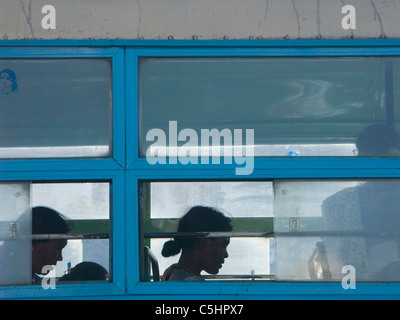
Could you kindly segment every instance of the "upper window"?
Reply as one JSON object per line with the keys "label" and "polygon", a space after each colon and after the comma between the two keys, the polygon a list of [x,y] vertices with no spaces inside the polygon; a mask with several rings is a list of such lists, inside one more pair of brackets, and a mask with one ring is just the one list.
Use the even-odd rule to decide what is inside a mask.
{"label": "upper window", "polygon": [[[399,125],[400,114],[398,106],[400,99],[399,91],[392,90],[400,85],[400,59],[396,57],[216,57],[178,57],[174,58],[160,57],[140,58],[139,106],[140,118],[140,155],[144,157],[166,155],[174,156],[182,146],[191,147],[191,156],[204,155],[209,144],[206,130],[217,129],[221,140],[217,144],[239,146],[245,142],[233,133],[237,129],[254,129],[254,141],[250,141],[254,147],[254,156],[341,156],[352,157],[358,155],[357,138],[366,128],[375,123],[384,123],[393,128]],[[166,133],[166,142],[155,139],[151,130],[157,128]],[[375,156],[391,156],[382,146],[368,154]],[[378,131],[371,132],[372,136],[379,135]],[[218,148],[214,140],[212,148]],[[195,134],[197,141],[191,139]]]}
{"label": "upper window", "polygon": [[[391,56],[341,55],[321,56],[291,51],[289,56],[271,54],[261,50],[257,57],[243,53],[236,55],[229,51],[225,55],[187,54],[182,50],[174,57],[164,52],[144,55],[138,58],[139,94],[139,155],[157,170],[139,180],[140,192],[140,219],[141,281],[263,280],[268,282],[295,281],[340,282],[343,278],[343,267],[353,267],[360,282],[398,282],[399,248],[396,228],[400,224],[395,210],[398,206],[398,184],[397,175],[388,167],[384,177],[372,167],[370,163],[384,163],[387,159],[372,160],[367,158],[395,158],[400,156],[399,113],[400,58]],[[246,171],[247,178],[240,178],[222,166],[190,167],[183,174],[182,166],[157,166],[157,164],[209,164],[232,163],[232,157],[244,155],[255,168]],[[328,156],[328,167],[314,171],[313,164]],[[363,164],[363,173],[355,174],[354,167],[358,162]],[[339,170],[330,170],[329,165],[339,164]],[[303,159],[282,160],[282,158],[296,156]],[[249,160],[253,157],[274,158]]]}
{"label": "upper window", "polygon": [[123,247],[124,235],[120,224],[125,218],[124,204],[125,122],[124,116],[123,50],[119,48],[66,48],[62,47],[32,48],[6,48],[0,51],[0,234],[0,284],[2,297],[29,296],[62,296],[103,295],[123,292],[125,277],[123,273],[124,253]]}
{"label": "upper window", "polygon": [[33,158],[110,157],[112,153],[112,114],[113,108],[112,99],[112,70],[111,59],[100,58],[42,59],[13,59],[0,59],[0,158],[4,159],[23,158]]}

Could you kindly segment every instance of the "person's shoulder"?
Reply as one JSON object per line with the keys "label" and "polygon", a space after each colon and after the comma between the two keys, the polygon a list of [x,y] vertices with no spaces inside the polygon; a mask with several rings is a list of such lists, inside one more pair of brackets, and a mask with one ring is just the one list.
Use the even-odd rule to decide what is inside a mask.
{"label": "person's shoulder", "polygon": [[190,272],[184,268],[178,265],[173,265],[167,269],[165,274],[163,278],[167,280],[168,281],[203,281],[205,280],[201,277],[194,275]]}
{"label": "person's shoulder", "polygon": [[203,278],[202,278],[198,276],[194,275],[185,269],[178,266],[176,266],[172,272],[169,278],[170,281],[203,281]]}
{"label": "person's shoulder", "polygon": [[350,202],[358,199],[359,186],[355,186],[353,187],[349,187],[341,190],[333,194],[326,198],[323,202],[323,207],[335,206],[335,207],[341,204],[347,204]]}

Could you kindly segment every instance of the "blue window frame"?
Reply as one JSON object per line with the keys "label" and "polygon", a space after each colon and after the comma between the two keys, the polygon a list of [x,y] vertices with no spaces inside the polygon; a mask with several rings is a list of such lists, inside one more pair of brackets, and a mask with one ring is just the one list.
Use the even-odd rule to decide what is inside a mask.
{"label": "blue window frame", "polygon": [[[132,196],[129,202],[133,210],[137,210],[139,201],[138,186],[142,182],[151,182],[164,181],[168,182],[193,181],[300,181],[304,180],[319,181],[374,178],[399,178],[398,158],[364,158],[336,156],[288,157],[254,157],[254,172],[245,178],[235,175],[234,165],[224,164],[202,164],[158,163],[154,165],[148,163],[143,154],[140,156],[139,136],[140,128],[135,125],[127,128],[127,179],[128,195]],[[305,57],[312,59],[346,57],[396,57],[400,51],[394,46],[378,45],[385,43],[380,41],[363,42],[372,46],[359,46],[362,42],[344,42],[340,41],[322,42],[270,42],[253,46],[246,42],[238,42],[234,43],[208,42],[203,46],[190,42],[194,45],[161,47],[131,48],[126,51],[127,70],[127,119],[140,116],[140,97],[137,90],[130,92],[130,82],[136,89],[140,84],[140,59],[180,59],[217,58],[266,57],[274,58]],[[140,272],[137,262],[140,256],[140,242],[138,238],[140,227],[138,220],[140,212],[136,214],[128,217],[127,226],[132,226],[134,232],[127,231],[128,243],[128,252],[134,252],[135,256],[127,259],[128,275],[128,292],[132,294],[148,295],[149,297],[160,296],[174,292],[175,297],[223,297],[228,298],[234,295],[253,298],[266,298],[276,296],[290,297],[304,295],[312,298],[322,294],[332,297],[346,296],[359,297],[387,295],[398,295],[400,287],[397,283],[357,283],[357,290],[345,290],[340,282],[326,283],[294,281],[285,282],[219,282],[193,283],[189,286],[183,283],[140,282]],[[386,92],[390,93],[392,89],[391,82],[386,81]],[[386,75],[386,80],[390,78]]]}
{"label": "blue window frame", "polygon": [[18,59],[32,61],[38,59],[45,61],[68,59],[107,59],[111,61],[111,65],[112,115],[110,119],[112,123],[112,131],[111,154],[101,158],[84,156],[54,157],[45,154],[44,157],[29,159],[29,155],[20,159],[2,159],[0,166],[0,182],[26,182],[57,183],[69,182],[76,183],[84,182],[107,181],[110,186],[110,215],[111,223],[109,244],[110,248],[111,281],[104,283],[87,283],[80,285],[73,284],[57,285],[55,290],[50,289],[44,290],[41,285],[33,286],[3,286],[0,290],[0,298],[44,297],[93,296],[123,294],[125,290],[125,280],[124,221],[125,217],[124,200],[125,176],[124,178],[125,152],[124,83],[124,54],[121,48],[105,48],[101,49],[87,48],[56,48],[52,47],[30,48],[12,48],[0,48],[0,59]]}
{"label": "blue window frame", "polygon": [[145,158],[139,156],[139,61],[143,58],[165,58],[252,57],[305,57],[309,58],[332,57],[400,57],[400,43],[396,40],[300,41],[134,41],[122,40],[102,41],[4,41],[0,43],[0,58],[112,58],[113,120],[112,157],[99,159],[81,158],[0,160],[0,181],[110,181],[112,188],[112,240],[113,282],[105,284],[66,285],[55,290],[44,290],[38,287],[0,287],[0,298],[106,296],[124,295],[133,298],[162,298],[166,296],[174,298],[253,298],[328,297],[399,297],[400,283],[357,283],[356,290],[343,290],[341,283],[298,282],[294,281],[244,282],[172,283],[141,282],[140,277],[141,240],[140,236],[139,187],[141,182],[164,181],[236,181],[311,180],[400,178],[400,158],[314,157],[254,157],[254,170],[251,175],[244,177],[235,175],[235,164],[149,164]]}

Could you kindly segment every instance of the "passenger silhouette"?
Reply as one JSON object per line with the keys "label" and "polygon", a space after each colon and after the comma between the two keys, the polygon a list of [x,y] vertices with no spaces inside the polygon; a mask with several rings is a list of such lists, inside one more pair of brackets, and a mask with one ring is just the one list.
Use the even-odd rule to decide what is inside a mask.
{"label": "passenger silhouette", "polygon": [[[178,263],[171,265],[163,274],[162,281],[205,281],[200,272],[204,271],[210,274],[218,274],[220,268],[228,256],[227,247],[230,241],[230,237],[205,237],[204,235],[211,232],[227,232],[232,231],[231,219],[227,217],[221,212],[211,207],[197,206],[192,208],[180,219],[178,227],[178,233],[192,233],[189,235],[176,235],[174,239],[165,243],[161,254],[165,257],[176,255],[182,252]],[[194,233],[201,233],[197,235]]]}
{"label": "passenger silhouette", "polygon": [[58,281],[60,282],[75,281],[92,281],[101,280],[105,281],[109,279],[109,275],[107,270],[99,264],[89,261],[85,261],[78,264],[74,267],[66,274],[61,277]]}
{"label": "passenger silhouette", "polygon": [[385,124],[375,124],[368,127],[363,131],[359,135],[356,142],[356,146],[358,151],[358,157],[387,157],[400,156],[400,137],[393,127]]}
{"label": "passenger silhouette", "polygon": [[[32,208],[32,233],[33,237],[32,244],[32,284],[40,284],[41,279],[38,275],[42,274],[44,266],[52,266],[56,265],[58,261],[62,261],[62,250],[67,244],[67,239],[63,238],[57,239],[57,235],[65,235],[71,232],[73,222],[55,210],[45,207],[39,207],[41,206]],[[34,238],[35,234],[37,237],[41,236],[44,238]],[[50,239],[45,239],[48,234]],[[51,234],[56,237],[52,239]]]}
{"label": "passenger silhouette", "polygon": [[[368,179],[353,187],[346,188],[325,199],[322,205],[322,211],[324,231],[342,232],[342,236],[328,237],[324,238],[324,243],[328,253],[329,264],[332,270],[338,277],[342,277],[341,268],[345,265],[352,265],[356,271],[357,280],[368,281],[396,281],[400,279],[400,274],[394,274],[394,270],[400,270],[398,266],[393,264],[389,268],[383,269],[388,265],[399,259],[398,254],[400,249],[398,236],[400,228],[400,181],[395,179]],[[356,143],[359,157],[391,157],[400,155],[400,136],[391,126],[380,124],[374,124],[365,129],[359,136]]]}

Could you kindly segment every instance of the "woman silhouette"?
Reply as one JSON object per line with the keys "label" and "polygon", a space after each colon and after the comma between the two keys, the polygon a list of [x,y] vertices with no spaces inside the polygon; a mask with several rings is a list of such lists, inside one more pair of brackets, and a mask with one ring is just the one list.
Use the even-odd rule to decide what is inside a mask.
{"label": "woman silhouette", "polygon": [[179,262],[169,267],[163,274],[162,281],[203,281],[204,279],[200,274],[203,270],[210,274],[217,274],[228,256],[227,247],[230,241],[230,237],[204,237],[203,233],[214,232],[227,232],[232,231],[231,220],[218,210],[210,207],[197,206],[192,208],[179,220],[178,233],[202,233],[200,236],[195,234],[186,236],[177,234],[174,239],[165,243],[162,252],[163,257],[167,257],[179,254],[182,251]]}

